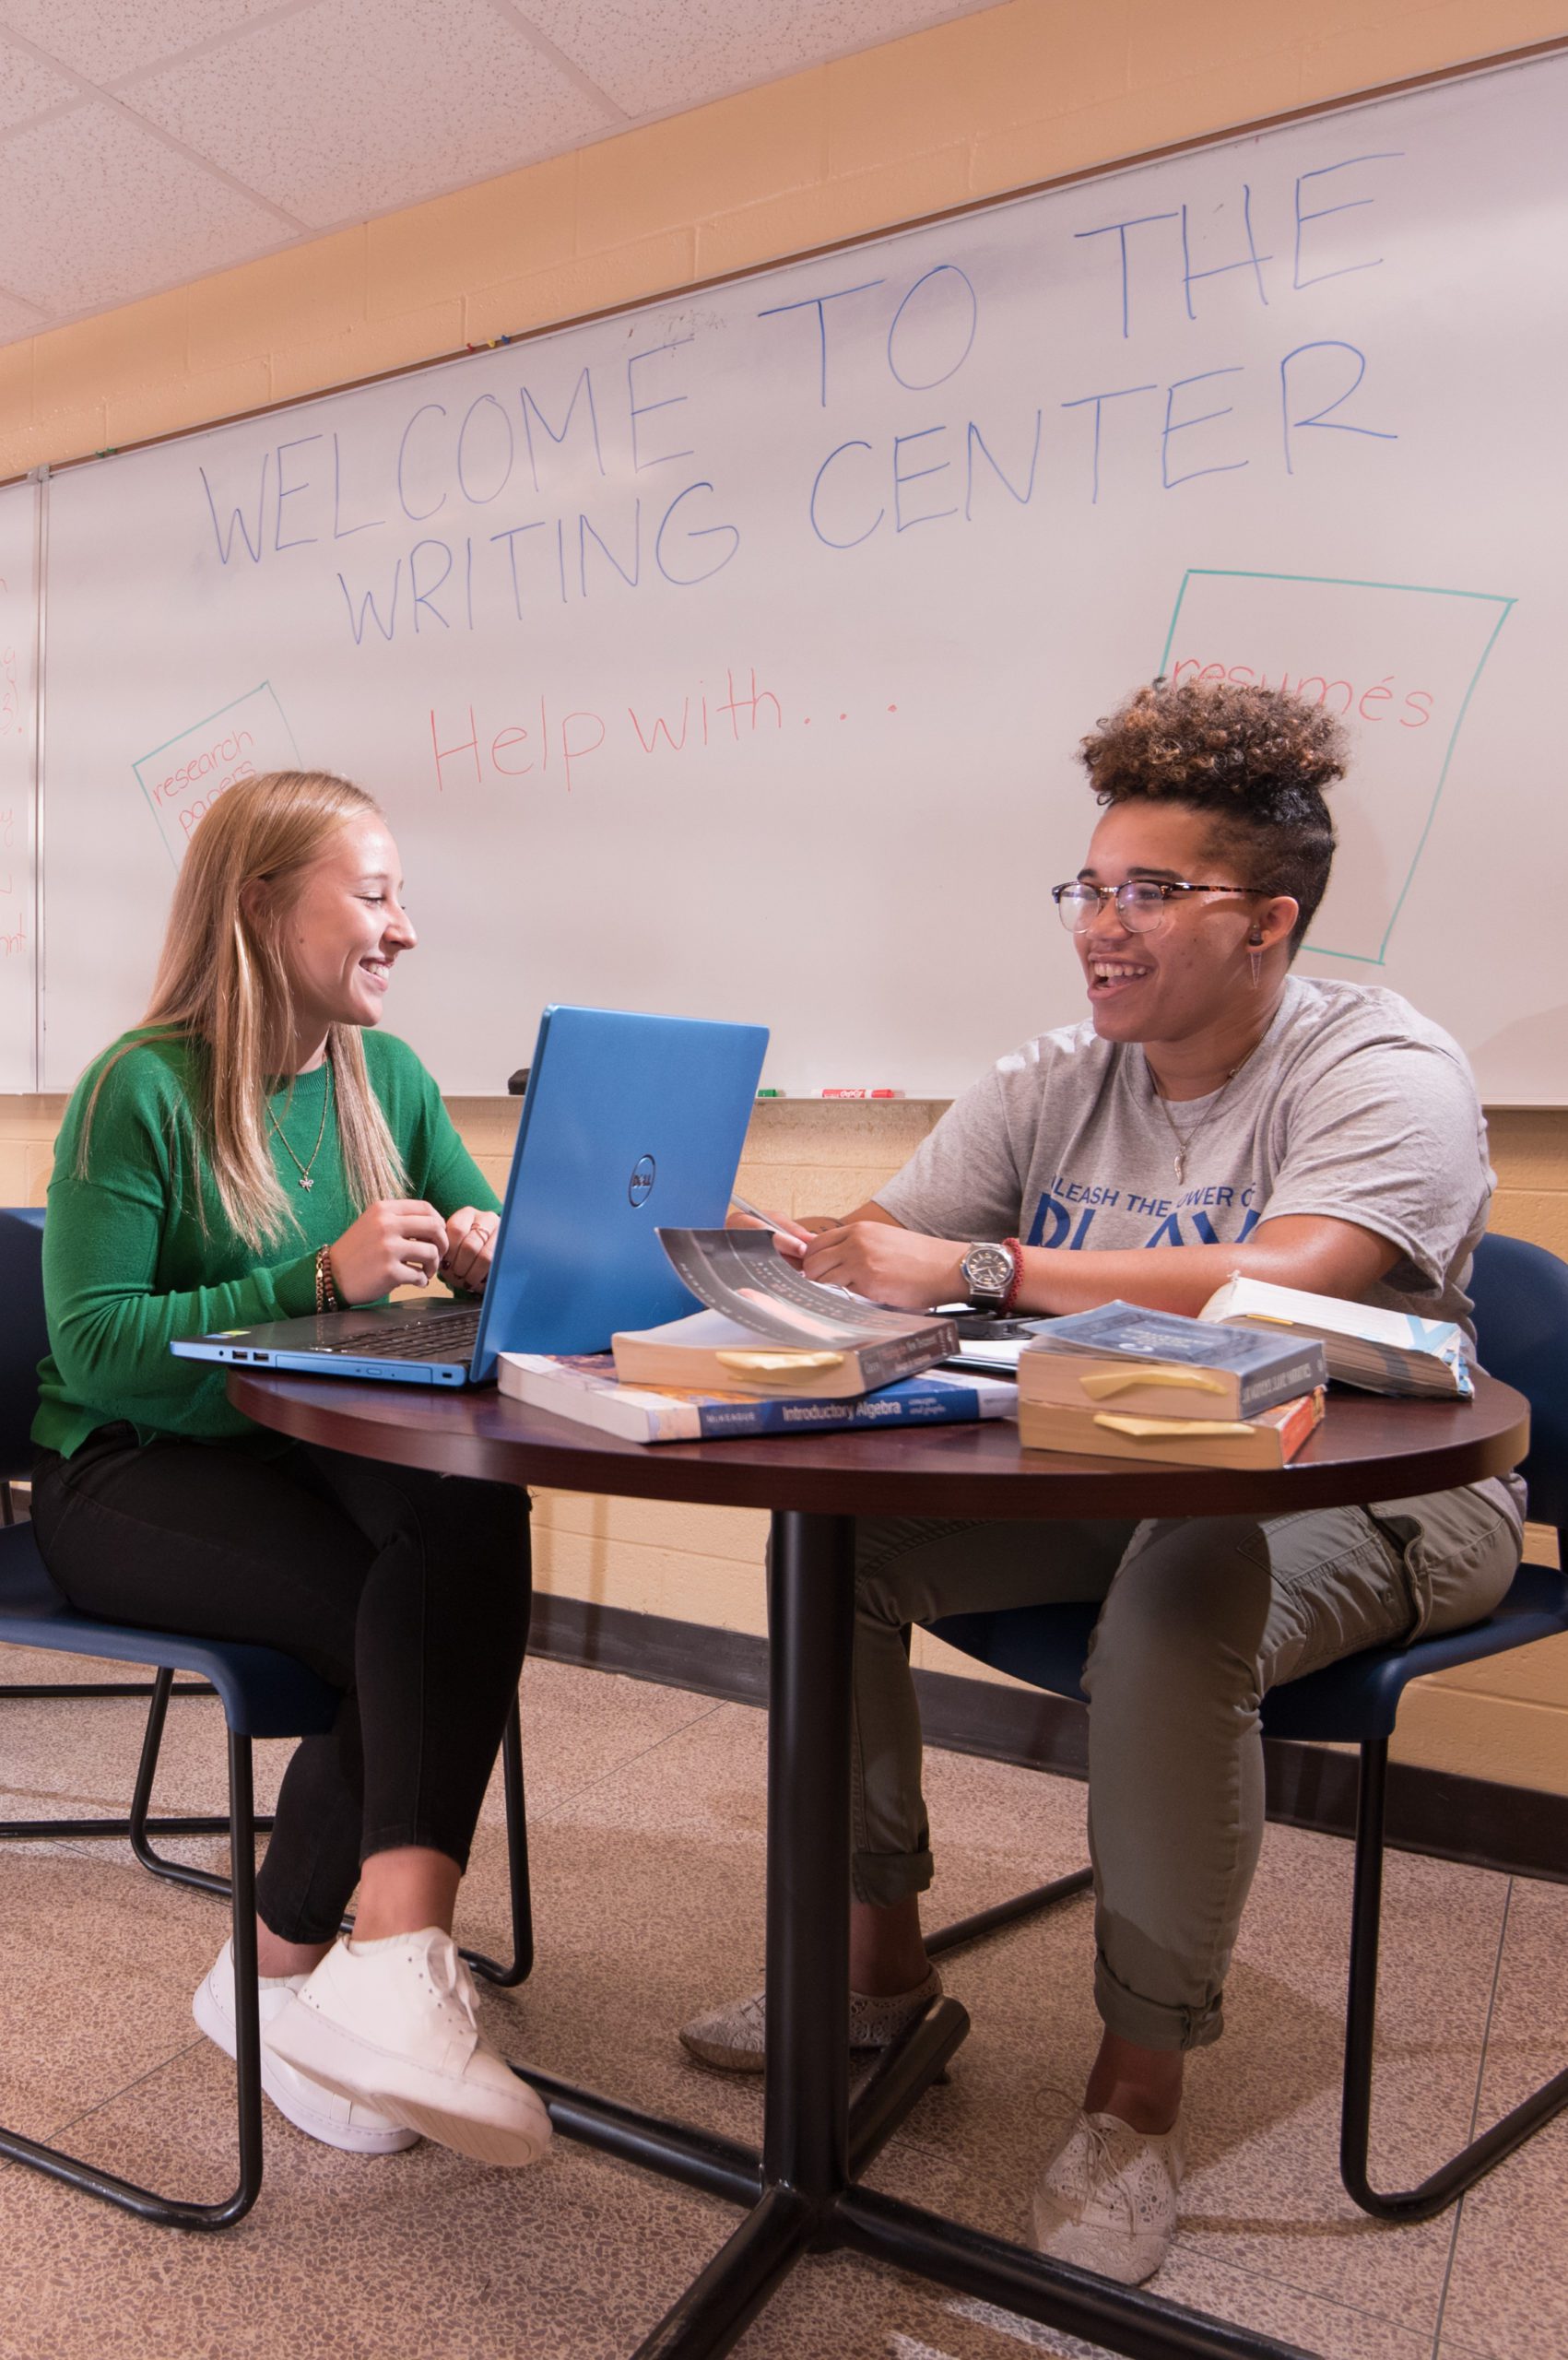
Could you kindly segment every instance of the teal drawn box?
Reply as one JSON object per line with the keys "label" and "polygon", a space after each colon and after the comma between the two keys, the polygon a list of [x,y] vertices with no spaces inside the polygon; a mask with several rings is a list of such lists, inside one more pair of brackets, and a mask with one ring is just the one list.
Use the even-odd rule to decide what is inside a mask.
{"label": "teal drawn box", "polygon": [[[1381,966],[1432,832],[1463,725],[1477,686],[1515,600],[1511,596],[1428,585],[1236,569],[1189,568],[1183,576],[1158,668],[1169,672],[1180,632],[1197,654],[1175,656],[1179,672],[1203,667],[1319,691],[1315,701],[1347,714],[1355,741],[1350,773],[1334,805],[1342,847],[1320,921],[1325,938],[1304,946],[1326,957]],[[1302,650],[1331,645],[1335,655],[1309,675],[1301,673]],[[1417,681],[1440,680],[1441,689],[1415,688]]]}
{"label": "teal drawn box", "polygon": [[300,760],[293,734],[269,681],[265,681],[136,760],[132,765],[174,866],[178,868],[193,826],[208,804],[241,777],[284,768],[298,768]]}

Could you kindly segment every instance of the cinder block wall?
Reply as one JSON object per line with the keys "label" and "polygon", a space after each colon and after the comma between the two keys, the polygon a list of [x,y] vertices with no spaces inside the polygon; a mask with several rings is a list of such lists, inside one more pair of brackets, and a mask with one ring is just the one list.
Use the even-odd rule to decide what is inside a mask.
{"label": "cinder block wall", "polygon": [[[953,205],[1291,109],[1568,33],[1568,0],[1096,0],[1016,1],[0,350],[0,478],[322,389],[902,222]],[[760,1519],[742,1515],[553,1495],[539,1502],[536,1564],[542,1587],[607,1603],[735,1627],[761,1628]],[[1432,1764],[1568,1793],[1568,1643],[1424,1688],[1405,1708],[1399,1751]],[[940,1109],[914,1103],[876,1110],[784,1103],[758,1109],[740,1185],[783,1210],[845,1210],[896,1168]],[[1568,1113],[1495,1115],[1496,1227],[1568,1252]],[[62,1101],[0,1096],[0,1202],[41,1202]],[[452,1111],[483,1165],[502,1177],[515,1115],[503,1103],[459,1100]]]}

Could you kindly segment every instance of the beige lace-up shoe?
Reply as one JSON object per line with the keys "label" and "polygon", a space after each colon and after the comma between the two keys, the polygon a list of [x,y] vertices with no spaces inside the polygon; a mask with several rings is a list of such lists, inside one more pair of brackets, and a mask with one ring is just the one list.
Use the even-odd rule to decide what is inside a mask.
{"label": "beige lace-up shoe", "polygon": [[[689,2053],[703,2063],[722,2071],[758,2073],[764,2069],[764,1993],[759,1992],[690,2021],[680,2028],[678,2037]],[[849,2045],[852,2051],[874,2051],[888,2047],[943,1989],[938,1973],[933,1967],[922,1983],[907,1993],[885,1998],[850,1992]]]}
{"label": "beige lace-up shoe", "polygon": [[1127,2285],[1141,2284],[1153,2275],[1166,2257],[1177,2224],[1177,2201],[1185,2163],[1179,2123],[1164,2135],[1144,2135],[1114,2115],[1078,2113],[1065,2122],[1034,2191],[1032,2240],[1040,2252]]}

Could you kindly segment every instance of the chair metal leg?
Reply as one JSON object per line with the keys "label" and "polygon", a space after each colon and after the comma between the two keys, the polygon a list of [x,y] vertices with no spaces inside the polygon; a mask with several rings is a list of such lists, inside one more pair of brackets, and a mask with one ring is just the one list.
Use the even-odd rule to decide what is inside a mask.
{"label": "chair metal leg", "polygon": [[[112,1698],[149,1699],[157,1693],[155,1682],[97,1682],[0,1683],[0,1697],[19,1701],[77,1701]],[[217,1691],[207,1682],[182,1682],[171,1687],[170,1696],[214,1696]]]}
{"label": "chair metal leg", "polygon": [[479,1953],[465,1950],[462,1956],[483,1980],[498,1988],[513,1988],[525,1981],[532,1971],[534,1953],[521,1727],[519,1700],[514,1696],[506,1725],[501,1752],[508,1852],[513,1963],[504,1967]]}
{"label": "chair metal leg", "polygon": [[[150,1872],[171,1882],[227,1897],[230,1891],[230,1879],[218,1873],[173,1861],[158,1852],[147,1839],[155,1825],[148,1817],[173,1674],[163,1669],[156,1677],[125,1833],[136,1860]],[[197,1830],[188,1825],[178,1832],[230,1833],[228,1823],[207,1821]],[[173,1825],[167,1821],[156,1823],[157,1832],[174,1833]]]}
{"label": "chair metal leg", "polygon": [[[482,1979],[500,1988],[513,1988],[526,1979],[534,1963],[520,1711],[514,1699],[503,1736],[502,1757],[510,1877],[513,1962],[505,1966],[481,1953],[466,1949],[461,1955]],[[151,1822],[147,1816],[168,1704],[170,1673],[159,1673],[141,1754],[129,1820],[120,1831],[127,1835],[136,1859],[153,1873],[179,1884],[223,1898],[230,1894],[230,1879],[220,1872],[174,1861],[159,1853],[147,1840],[148,1833],[227,1833],[228,1822]],[[341,1920],[342,1931],[351,1933],[355,1918],[349,1913]],[[258,1831],[272,1828],[271,1816],[253,1821]]]}
{"label": "chair metal leg", "polygon": [[1380,1934],[1387,1758],[1387,1740],[1363,1742],[1361,1752],[1341,2124],[1340,2167],[1345,2189],[1362,2210],[1382,2220],[1421,2222],[1437,2215],[1568,2104],[1568,2068],[1560,2072],[1426,2178],[1409,2189],[1387,2192],[1373,2189],[1368,2173]]}
{"label": "chair metal leg", "polygon": [[[224,1836],[230,1835],[230,1819],[218,1814],[147,1817],[147,1810],[169,1700],[173,1697],[216,1693],[207,1684],[175,1683],[171,1670],[159,1670],[151,1683],[117,1683],[0,1688],[0,1695],[70,1701],[106,1695],[145,1695],[151,1699],[136,1786],[143,1801],[125,1818],[102,1817],[0,1821],[0,1840],[58,1840],[109,1839],[130,1840],[138,1858],[155,1873],[206,1886],[206,1872],[186,1870],[157,1855],[146,1839],[151,1835],[166,1836]],[[228,1880],[223,1878],[206,1889],[228,1893]],[[263,1831],[272,1826],[270,1816],[255,1823]]]}
{"label": "chair metal leg", "polygon": [[1092,1868],[1086,1867],[954,1922],[925,1936],[925,1946],[927,1955],[936,1956],[950,1953],[1032,1918],[1092,1885]]}
{"label": "chair metal leg", "polygon": [[56,2149],[0,2128],[0,2154],[91,2194],[155,2224],[211,2231],[233,2225],[253,2206],[263,2177],[259,2022],[254,1904],[254,1822],[250,1740],[230,1729],[228,1734],[231,1839],[234,1861],[232,1940],[235,1970],[237,2115],[240,2167],[238,2183],[230,2197],[209,2204],[168,2197]]}

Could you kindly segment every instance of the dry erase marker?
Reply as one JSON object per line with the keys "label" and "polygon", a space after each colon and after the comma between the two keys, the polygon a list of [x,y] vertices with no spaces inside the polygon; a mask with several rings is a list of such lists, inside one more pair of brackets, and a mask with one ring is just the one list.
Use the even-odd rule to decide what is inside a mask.
{"label": "dry erase marker", "polygon": [[824,1088],[819,1094],[825,1100],[883,1101],[900,1099],[904,1095],[903,1091],[886,1088]]}
{"label": "dry erase marker", "polygon": [[737,1194],[732,1193],[730,1202],[738,1210],[761,1224],[775,1235],[798,1244],[808,1245],[812,1242],[811,1233],[793,1225],[786,1226]]}
{"label": "dry erase marker", "polygon": [[784,1090],[772,1087],[758,1088],[755,1093],[757,1100],[783,1100],[787,1094]]}

